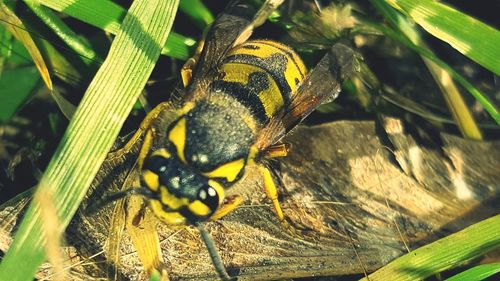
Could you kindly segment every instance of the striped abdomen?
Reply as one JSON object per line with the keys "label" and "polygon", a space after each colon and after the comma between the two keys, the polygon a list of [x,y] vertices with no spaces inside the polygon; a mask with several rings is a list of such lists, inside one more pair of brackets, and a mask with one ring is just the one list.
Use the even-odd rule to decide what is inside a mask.
{"label": "striped abdomen", "polygon": [[305,75],[305,68],[299,56],[289,47],[276,42],[264,40],[257,40],[244,43],[232,49],[225,58],[220,68],[221,77],[211,83],[211,90],[218,92],[222,92],[235,98],[250,111],[257,122],[261,124],[266,122],[270,118],[275,115],[277,111],[288,105],[291,97],[295,92]]}
{"label": "striped abdomen", "polygon": [[178,147],[179,158],[185,158],[186,164],[198,171],[204,172],[210,178],[224,178],[221,182],[228,184],[236,181],[242,174],[249,157],[250,148],[255,142],[259,127],[264,124],[281,109],[289,104],[290,100],[304,77],[305,69],[301,60],[289,47],[272,41],[261,40],[246,42],[232,49],[223,60],[219,68],[220,74],[218,78],[209,83],[209,91],[204,98],[194,102],[192,109],[180,118],[186,122],[179,122],[175,127],[182,128],[181,141],[182,145]]}

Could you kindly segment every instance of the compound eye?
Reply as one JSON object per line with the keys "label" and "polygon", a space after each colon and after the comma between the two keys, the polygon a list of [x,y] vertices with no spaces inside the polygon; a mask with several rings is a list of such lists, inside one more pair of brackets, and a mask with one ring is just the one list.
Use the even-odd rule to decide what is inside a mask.
{"label": "compound eye", "polygon": [[202,202],[209,207],[210,210],[214,211],[217,209],[219,202],[219,195],[217,191],[211,186],[207,185],[200,190],[198,194],[198,199]]}

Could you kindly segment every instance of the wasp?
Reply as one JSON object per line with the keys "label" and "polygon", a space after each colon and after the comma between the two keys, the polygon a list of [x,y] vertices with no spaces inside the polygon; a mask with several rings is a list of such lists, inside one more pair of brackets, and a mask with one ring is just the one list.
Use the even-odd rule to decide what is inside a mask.
{"label": "wasp", "polygon": [[273,158],[286,156],[288,148],[281,140],[285,135],[322,103],[329,102],[337,97],[342,82],[350,76],[355,69],[356,60],[353,50],[343,44],[335,44],[313,69],[308,74],[300,57],[288,46],[271,40],[249,40],[252,31],[266,19],[273,10],[273,1],[268,1],[258,10],[245,1],[232,1],[209,28],[194,57],[187,61],[181,72],[183,84],[182,97],[178,100],[161,103],[146,116],[139,129],[125,147],[129,147],[141,138],[142,142],[137,162],[140,173],[140,186],[106,196],[102,201],[109,202],[128,195],[141,195],[159,220],[169,225],[193,225],[199,228],[215,267],[221,279],[230,280],[208,233],[203,226],[204,221],[219,219],[232,211],[244,201],[240,195],[226,197],[226,191],[242,178],[250,165],[257,165],[263,177],[265,193],[272,202],[277,218],[285,227],[289,227],[279,202],[277,187],[267,161]]}

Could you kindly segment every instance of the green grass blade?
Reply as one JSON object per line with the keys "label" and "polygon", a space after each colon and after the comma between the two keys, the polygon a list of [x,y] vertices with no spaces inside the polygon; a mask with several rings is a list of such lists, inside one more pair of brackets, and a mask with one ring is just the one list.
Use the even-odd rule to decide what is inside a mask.
{"label": "green grass blade", "polygon": [[[478,140],[482,140],[482,134],[472,114],[467,106],[450,74],[445,70],[427,58],[423,57],[422,58],[432,76],[439,87],[451,113],[463,136],[470,139]],[[408,19],[388,5],[384,0],[371,0],[372,4],[376,7],[393,26],[400,31],[414,44],[429,51],[432,55],[433,53],[421,39],[420,35],[414,24],[410,23]]]}
{"label": "green grass blade", "polygon": [[477,281],[485,279],[491,276],[500,272],[500,263],[493,263],[487,264],[479,265],[455,275],[452,277],[445,280],[446,281]]}
{"label": "green grass blade", "polygon": [[407,15],[428,32],[434,36],[446,42],[458,51],[496,74],[500,76],[500,32],[494,28],[449,6],[438,1],[430,0],[422,0],[418,1],[410,0],[384,0],[390,5]]}
{"label": "green grass blade", "polygon": [[[399,281],[420,280],[442,271],[452,268],[457,265],[481,256],[493,250],[500,248],[500,215],[495,216],[470,226],[463,230],[424,246],[397,259],[375,272],[368,276],[370,281],[385,280]],[[363,281],[368,280],[364,277]]]}
{"label": "green grass blade", "polygon": [[3,24],[6,30],[12,34],[16,39],[23,43],[24,46],[27,50],[34,62],[39,71],[41,76],[45,83],[48,89],[52,90],[52,81],[46,64],[38,48],[33,40],[31,36],[24,26],[21,20],[15,15],[11,9],[0,0],[0,24]]}
{"label": "green grass blade", "polygon": [[6,122],[10,120],[20,106],[29,98],[40,81],[40,77],[35,66],[28,66],[5,70],[0,76],[0,122]]}
{"label": "green grass blade", "polygon": [[[120,25],[126,12],[124,8],[109,0],[87,0],[83,1],[79,0],[39,0],[40,4],[62,13],[66,14],[79,20],[101,29],[114,35],[118,32]],[[171,33],[162,51],[162,54],[185,60],[188,59],[194,47],[196,41],[182,35],[171,32]]]}
{"label": "green grass blade", "polygon": [[[114,40],[107,58],[91,83],[39,184],[37,192],[46,192],[54,197],[54,205],[58,214],[61,230],[67,226],[78,207],[106,155],[118,134],[123,123],[146,83],[169,33],[176,13],[178,1],[150,0],[135,0],[124,20],[121,29]],[[16,234],[13,242],[0,265],[0,280],[31,280],[39,265],[45,260],[43,226],[39,205],[34,201],[30,206]]]}
{"label": "green grass blade", "polygon": [[[97,60],[97,56],[93,49],[92,49],[90,45],[80,39],[58,16],[49,9],[45,7],[40,5],[37,1],[31,0],[25,0],[26,5],[48,26],[74,51],[78,54],[93,61]],[[88,59],[83,61],[91,63]]]}
{"label": "green grass blade", "polygon": [[1,77],[4,66],[5,61],[11,54],[12,34],[10,33],[4,28],[0,24],[0,75]]}
{"label": "green grass blade", "polygon": [[420,47],[416,45],[412,42],[406,37],[395,31],[385,26],[375,23],[365,22],[363,23],[381,32],[386,35],[412,49],[417,52],[424,57],[429,59],[435,63],[440,67],[445,70],[460,84],[477,100],[490,115],[494,119],[496,123],[500,125],[500,113],[492,101],[490,101],[488,97],[478,89],[475,87],[462,76],[447,64],[432,53],[428,50]]}
{"label": "green grass blade", "polygon": [[198,0],[184,0],[179,3],[179,8],[182,12],[190,17],[193,21],[196,26],[202,30],[208,25],[214,21],[214,17],[209,9],[204,5],[202,1]]}
{"label": "green grass blade", "polygon": [[196,45],[197,41],[191,38],[183,36],[173,32],[171,32],[167,40],[167,44],[164,47],[161,52],[162,55],[170,56],[178,59],[187,60],[193,54],[195,45]]}

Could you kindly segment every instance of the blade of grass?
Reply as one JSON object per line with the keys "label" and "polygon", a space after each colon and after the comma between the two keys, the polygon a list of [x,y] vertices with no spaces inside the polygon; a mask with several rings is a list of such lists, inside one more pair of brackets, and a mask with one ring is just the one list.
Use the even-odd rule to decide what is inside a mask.
{"label": "blade of grass", "polygon": [[441,2],[432,0],[422,0],[418,1],[410,0],[384,0],[392,6],[407,15],[428,32],[434,36],[446,42],[458,51],[496,74],[500,75],[500,35],[500,31]]}
{"label": "blade of grass", "polygon": [[[482,135],[477,124],[476,123],[472,114],[467,106],[449,73],[429,59],[421,55],[423,60],[440,89],[451,113],[463,136],[470,139],[478,140],[482,140]],[[421,39],[420,34],[411,23],[382,0],[371,0],[372,4],[376,7],[393,26],[404,34],[414,44],[428,51],[433,54],[432,52]]]}
{"label": "blade of grass", "polygon": [[[24,0],[27,6],[48,26],[74,51],[81,56],[88,58],[93,61],[98,60],[97,55],[89,44],[82,40],[54,13],[49,9],[45,7],[38,4],[38,1],[30,0]],[[90,63],[87,59],[83,61]]]}
{"label": "blade of grass", "polygon": [[500,263],[493,263],[487,264],[479,265],[455,275],[445,280],[446,281],[471,281],[482,280],[500,272]]}
{"label": "blade of grass", "polygon": [[500,237],[498,234],[500,231],[500,215],[496,215],[466,228],[458,232],[415,250],[397,259],[361,280],[365,281],[390,280],[395,281],[420,280],[442,271],[449,269],[483,255],[493,250],[500,248]]}
{"label": "blade of grass", "polygon": [[[107,58],[91,83],[48,167],[38,186],[39,190],[53,192],[54,204],[59,217],[61,230],[67,226],[78,207],[107,153],[111,147],[123,123],[143,88],[160,54],[161,47],[165,42],[172,25],[179,1],[147,0],[135,0],[132,5],[120,31],[113,42]],[[0,265],[0,280],[31,280],[38,267],[47,257],[43,251],[46,239],[43,234],[40,207],[34,202],[30,206],[16,234],[13,242]]]}
{"label": "blade of grass", "polygon": [[415,51],[426,58],[430,59],[432,61],[447,72],[469,92],[483,107],[495,121],[496,123],[500,125],[500,114],[498,110],[493,103],[487,96],[478,89],[471,84],[462,76],[447,64],[432,53],[428,50],[420,47],[414,44],[408,38],[393,30],[392,29],[374,22],[364,21],[363,23],[368,26],[381,32],[385,35],[401,43]]}
{"label": "blade of grass", "polygon": [[[11,33],[17,40],[21,41],[28,51],[31,56],[43,79],[48,89],[52,90],[52,81],[49,74],[49,71],[45,63],[41,54],[33,40],[30,35],[25,29],[23,24],[19,18],[0,0],[0,23],[4,25],[5,29]],[[14,23],[12,24],[8,24],[6,23]]]}
{"label": "blade of grass", "polygon": [[7,31],[3,26],[0,26],[0,77],[1,77],[4,66],[5,60],[11,55],[10,48],[11,50],[12,38],[12,34]]}
{"label": "blade of grass", "polygon": [[209,9],[204,5],[202,1],[198,0],[184,0],[180,2],[179,7],[180,10],[191,18],[196,26],[202,30],[208,25],[214,21],[214,17]]}
{"label": "blade of grass", "polygon": [[[82,56],[89,57],[92,59],[96,59],[96,54],[90,47],[85,45],[64,23],[60,18],[56,16],[53,12],[45,7],[39,5],[32,0],[26,0],[25,2],[33,11],[38,16],[60,36],[62,40],[66,42],[76,53]],[[61,110],[68,119],[74,114],[75,107],[59,93],[54,89],[49,89],[51,94]],[[22,29],[24,32],[28,32],[24,28],[18,25],[14,25],[10,19],[10,27]],[[8,99],[24,101],[19,97],[15,97],[14,95],[9,97]],[[51,64],[47,57],[44,57],[44,63]],[[26,96],[31,93],[24,92]],[[13,84],[15,88],[17,83]],[[15,106],[14,110],[18,108]]]}
{"label": "blade of grass", "polygon": [[474,140],[483,140],[482,134],[473,116],[460,93],[449,73],[427,58],[423,58],[426,65],[441,91],[451,113],[463,136],[466,138]]}
{"label": "blade of grass", "polygon": [[34,89],[37,85],[41,84],[41,80],[36,68],[32,65],[27,67],[20,67],[12,69],[9,69],[3,72],[0,78],[0,122],[6,122],[10,120],[17,110],[32,94]]}
{"label": "blade of grass", "polygon": [[[101,29],[116,36],[120,25],[126,12],[124,8],[109,0],[40,0],[39,3],[56,11],[64,13],[79,20]],[[189,58],[196,43],[196,41],[192,39],[176,33],[171,32],[161,53],[172,57],[185,60]]]}

